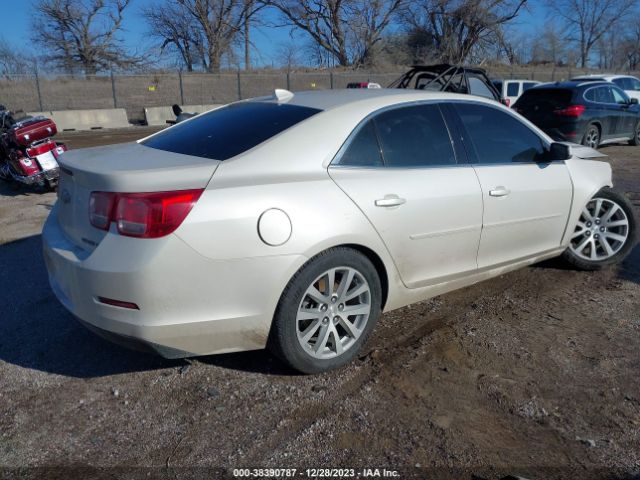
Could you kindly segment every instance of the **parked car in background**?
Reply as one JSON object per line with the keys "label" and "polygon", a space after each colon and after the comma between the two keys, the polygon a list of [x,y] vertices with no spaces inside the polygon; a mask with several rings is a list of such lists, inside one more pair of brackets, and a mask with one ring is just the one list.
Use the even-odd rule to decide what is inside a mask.
{"label": "parked car in background", "polygon": [[517,111],[556,140],[566,140],[596,148],[600,145],[609,143],[628,142],[633,145],[640,145],[640,109],[637,98],[630,99],[625,92],[612,83],[598,82],[569,81],[543,84],[527,90],[513,106]]}
{"label": "parked car in background", "polygon": [[514,105],[518,98],[527,90],[541,83],[541,82],[531,80],[515,79],[502,79],[500,80],[493,80],[493,84],[499,92],[502,99],[506,100],[506,105],[510,106]]}
{"label": "parked car in background", "polygon": [[43,229],[44,256],[52,289],[62,304],[91,329],[109,338],[138,345],[171,358],[269,348],[292,367],[308,374],[340,367],[357,356],[381,314],[558,255],[576,267],[593,270],[621,261],[634,246],[636,225],[630,200],[612,190],[611,165],[597,160],[605,155],[586,147],[557,143],[516,113],[492,100],[460,94],[391,89],[349,90],[294,93],[277,90],[273,96],[239,102],[198,115],[136,143],[72,151],[61,158],[61,194]]}
{"label": "parked car in background", "polygon": [[635,98],[640,100],[640,80],[634,76],[624,75],[586,75],[572,78],[573,81],[604,81],[612,83],[624,91],[631,98]]}
{"label": "parked car in background", "polygon": [[373,82],[352,82],[348,83],[346,88],[349,89],[380,89],[381,85],[377,83]]}
{"label": "parked car in background", "polygon": [[398,88],[449,92],[475,95],[495,100],[506,105],[506,101],[502,97],[483,69],[458,65],[442,64],[436,65],[416,65],[389,85],[388,88]]}

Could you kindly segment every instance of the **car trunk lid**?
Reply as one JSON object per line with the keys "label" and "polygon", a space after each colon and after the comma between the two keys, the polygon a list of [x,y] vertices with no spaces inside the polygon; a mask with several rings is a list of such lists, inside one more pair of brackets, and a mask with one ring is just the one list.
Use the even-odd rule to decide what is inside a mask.
{"label": "car trunk lid", "polygon": [[220,162],[215,160],[163,151],[144,146],[137,143],[130,143],[121,145],[68,151],[60,157],[60,181],[58,189],[58,219],[61,229],[72,242],[83,249],[93,250],[108,232],[92,227],[89,218],[89,200],[92,191],[132,193],[172,191],[205,188]]}

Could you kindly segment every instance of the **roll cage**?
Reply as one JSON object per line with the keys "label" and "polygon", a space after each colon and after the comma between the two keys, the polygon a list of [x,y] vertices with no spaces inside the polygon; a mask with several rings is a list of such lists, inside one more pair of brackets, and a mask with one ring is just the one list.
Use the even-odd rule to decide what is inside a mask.
{"label": "roll cage", "polygon": [[[499,102],[503,102],[500,94],[487,75],[485,70],[480,68],[446,64],[438,64],[436,65],[415,65],[408,71],[389,85],[388,88],[396,88],[444,91],[448,92],[479,95],[491,98]],[[479,93],[472,83],[481,82],[488,92]]]}

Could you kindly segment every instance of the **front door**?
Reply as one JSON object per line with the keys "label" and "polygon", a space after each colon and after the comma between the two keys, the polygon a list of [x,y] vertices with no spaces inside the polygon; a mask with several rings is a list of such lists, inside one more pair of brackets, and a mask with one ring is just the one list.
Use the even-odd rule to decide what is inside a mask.
{"label": "front door", "polygon": [[538,163],[545,153],[544,140],[514,115],[492,106],[469,103],[452,103],[463,126],[463,135],[481,185],[484,208],[483,225],[477,262],[480,269],[530,257],[559,247],[569,215],[572,196],[572,184],[565,162]]}

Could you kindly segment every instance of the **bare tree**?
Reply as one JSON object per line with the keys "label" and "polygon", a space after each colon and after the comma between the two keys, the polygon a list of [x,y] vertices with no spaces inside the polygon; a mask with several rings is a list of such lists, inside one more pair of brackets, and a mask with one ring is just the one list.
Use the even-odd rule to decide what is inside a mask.
{"label": "bare tree", "polygon": [[172,47],[176,49],[188,70],[193,70],[194,66],[199,64],[208,72],[220,72],[223,55],[230,54],[235,41],[246,36],[245,51],[245,64],[249,64],[249,23],[252,17],[262,6],[251,0],[165,0],[162,4],[150,6],[144,9],[143,13],[150,27],[151,34],[162,41],[162,48]]}
{"label": "bare tree", "polygon": [[160,48],[161,52],[168,50],[173,50],[177,52],[187,71],[192,72],[199,61],[199,56],[195,46],[202,44],[201,33],[195,24],[195,20],[183,9],[175,3],[168,2],[160,8],[156,6],[149,6],[143,9],[142,13],[148,24],[151,34],[162,41]]}
{"label": "bare tree", "polygon": [[394,16],[407,0],[263,0],[263,4],[275,7],[281,14],[284,24],[301,30],[307,33],[318,47],[332,56],[340,66],[357,66],[372,62],[375,49]]}
{"label": "bare tree", "polygon": [[87,75],[92,75],[98,72],[115,68],[129,68],[140,65],[141,59],[127,53],[116,35],[122,31],[123,14],[132,0],[39,0],[35,5],[35,15],[33,41],[47,53],[46,60],[70,73],[81,70]]}
{"label": "bare tree", "polygon": [[0,75],[4,76],[14,74],[20,75],[22,74],[33,73],[35,69],[35,59],[28,55],[17,47],[7,42],[4,38],[0,37]]}
{"label": "bare tree", "polygon": [[497,44],[504,43],[502,28],[516,18],[528,0],[419,0],[412,3],[403,17],[413,34],[420,33],[430,40],[439,57],[443,61],[453,63],[465,62],[475,49],[486,47],[493,47]]}
{"label": "bare tree", "polygon": [[633,9],[637,4],[637,0],[548,0],[548,6],[553,15],[562,19],[565,27],[568,31],[576,31],[576,36],[572,38],[578,43],[580,56],[580,64],[582,68],[587,67],[591,50],[603,37],[606,33],[610,31],[630,14]]}
{"label": "bare tree", "polygon": [[[551,21],[546,23],[542,30],[536,35],[531,44],[530,61],[533,63],[546,63],[559,65],[563,63],[566,52],[566,39],[562,34],[556,23]],[[517,40],[521,44],[527,42],[523,37]]]}

